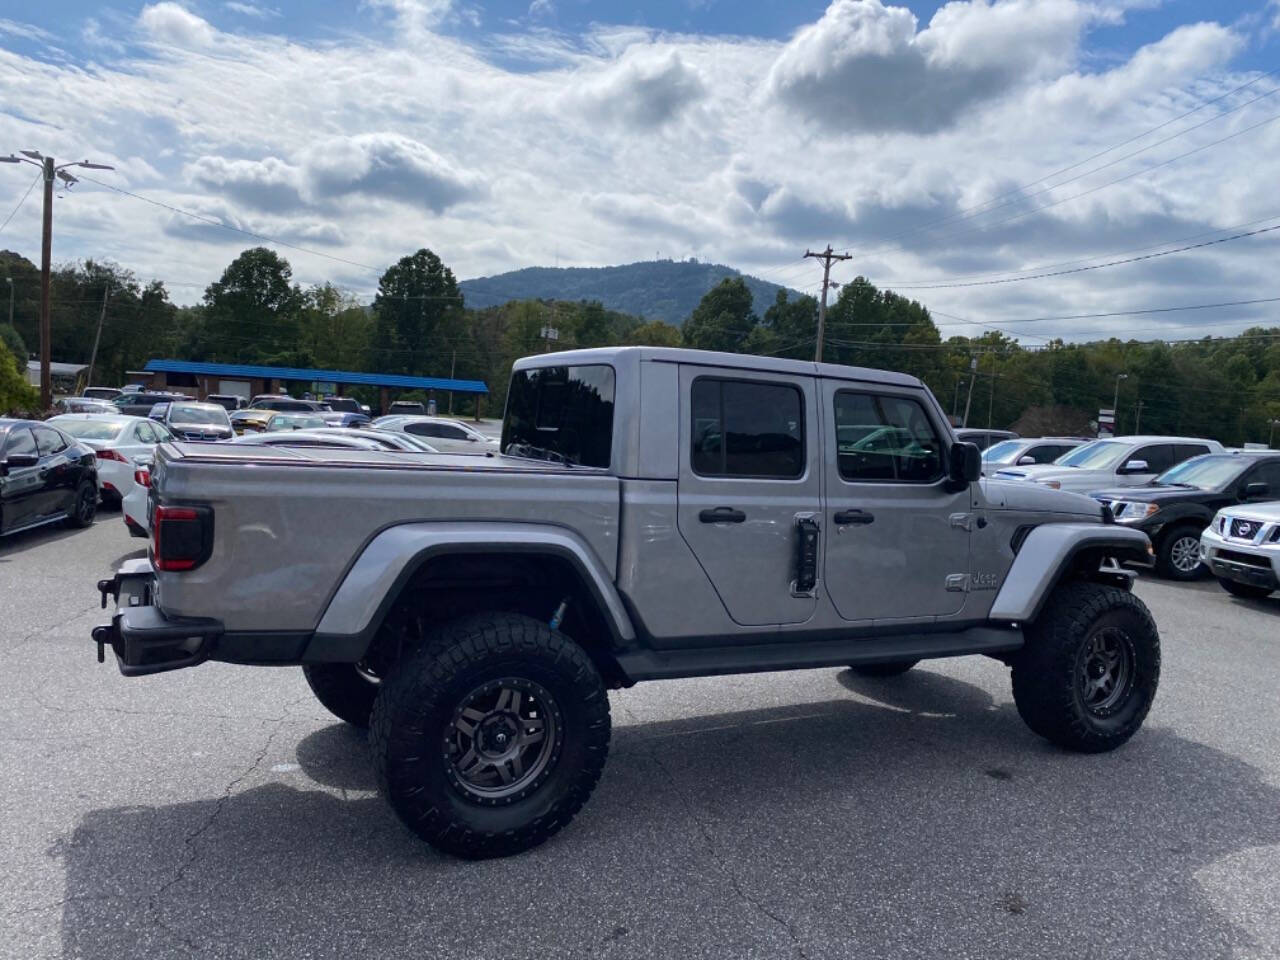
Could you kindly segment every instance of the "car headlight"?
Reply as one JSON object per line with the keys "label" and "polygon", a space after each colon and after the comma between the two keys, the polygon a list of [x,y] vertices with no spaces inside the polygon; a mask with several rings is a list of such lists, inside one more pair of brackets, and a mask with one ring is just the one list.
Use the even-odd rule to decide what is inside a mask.
{"label": "car headlight", "polygon": [[1060,481],[1056,480],[1037,480],[1035,482],[1055,490],[1060,490],[1062,485]]}
{"label": "car headlight", "polygon": [[1133,501],[1119,501],[1112,504],[1113,515],[1118,522],[1124,523],[1141,521],[1148,518],[1158,512],[1160,508],[1156,503]]}

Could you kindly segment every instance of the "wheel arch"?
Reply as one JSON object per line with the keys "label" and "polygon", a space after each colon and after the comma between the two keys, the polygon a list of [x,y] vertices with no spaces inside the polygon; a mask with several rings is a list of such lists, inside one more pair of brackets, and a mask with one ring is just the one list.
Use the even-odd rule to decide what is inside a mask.
{"label": "wheel arch", "polygon": [[1112,524],[1059,523],[1036,526],[1021,543],[1013,564],[993,603],[990,619],[1023,623],[1035,620],[1057,584],[1069,580],[1093,580],[1128,587],[1132,576],[1122,571],[1101,569],[1108,558],[1149,562],[1151,542],[1143,531]]}
{"label": "wheel arch", "polygon": [[383,531],[370,542],[349,569],[328,604],[304,656],[306,662],[356,662],[366,657],[388,620],[408,604],[428,612],[431,623],[482,610],[519,612],[549,620],[562,599],[569,601],[564,631],[587,649],[605,676],[621,680],[615,654],[634,643],[636,634],[604,562],[573,531],[541,524],[424,523],[399,525]]}

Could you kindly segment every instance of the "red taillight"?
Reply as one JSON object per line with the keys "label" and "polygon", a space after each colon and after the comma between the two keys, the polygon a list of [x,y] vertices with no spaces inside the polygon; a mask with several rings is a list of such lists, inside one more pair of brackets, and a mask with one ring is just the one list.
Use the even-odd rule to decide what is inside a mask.
{"label": "red taillight", "polygon": [[134,474],[134,480],[136,484],[145,488],[150,488],[150,474],[148,469],[144,468],[138,468]]}
{"label": "red taillight", "polygon": [[197,508],[156,505],[152,517],[152,561],[157,570],[171,572],[193,570],[208,558],[212,542],[212,510],[206,507]]}
{"label": "red taillight", "polygon": [[96,452],[96,458],[102,460],[109,460],[124,463],[129,463],[128,459],[116,450],[108,449],[101,449]]}

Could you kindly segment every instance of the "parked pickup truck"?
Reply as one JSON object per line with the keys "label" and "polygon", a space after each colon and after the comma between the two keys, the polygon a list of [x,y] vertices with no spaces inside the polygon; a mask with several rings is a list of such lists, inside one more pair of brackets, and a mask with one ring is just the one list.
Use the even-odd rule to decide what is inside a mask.
{"label": "parked pickup truck", "polygon": [[610,348],[526,357],[513,370],[499,455],[477,456],[172,443],[157,448],[150,495],[151,558],[127,563],[98,587],[117,604],[111,623],[94,630],[100,659],[108,644],[129,677],[217,661],[301,666],[318,699],[341,719],[368,728],[380,788],[407,827],[442,850],[471,858],[511,854],[544,842],[579,811],[601,774],[611,736],[608,690],[648,680],[841,665],[877,678],[903,674],[921,659],[985,653],[1010,665],[1016,708],[1033,731],[1067,748],[1091,753],[1115,748],[1140,728],[1156,692],[1160,662],[1158,631],[1118,561],[1147,558],[1150,542],[1091,499],[1026,483],[980,482],[980,451],[956,440],[934,396],[913,376],[842,366],[674,349]]}

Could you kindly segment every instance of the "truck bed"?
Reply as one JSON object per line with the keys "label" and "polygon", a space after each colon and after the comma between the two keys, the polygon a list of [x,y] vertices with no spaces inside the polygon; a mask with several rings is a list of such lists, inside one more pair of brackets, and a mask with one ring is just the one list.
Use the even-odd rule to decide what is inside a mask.
{"label": "truck bed", "polygon": [[[565,526],[586,542],[611,574],[616,574],[620,481],[603,471],[501,456],[420,454],[333,449],[268,448],[229,444],[169,443],[158,448],[153,476],[166,504],[208,504],[214,510],[214,546],[211,558],[194,571],[157,576],[156,602],[167,616],[217,616],[229,631],[294,631],[315,629],[342,575],[379,531],[400,523],[457,520],[524,522]],[[547,484],[531,482],[533,475],[546,475]]]}

